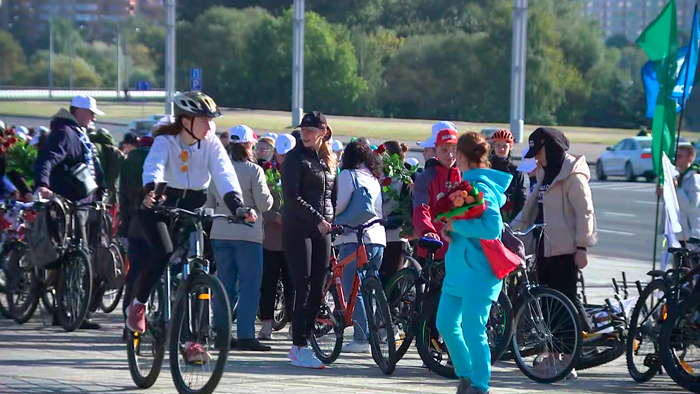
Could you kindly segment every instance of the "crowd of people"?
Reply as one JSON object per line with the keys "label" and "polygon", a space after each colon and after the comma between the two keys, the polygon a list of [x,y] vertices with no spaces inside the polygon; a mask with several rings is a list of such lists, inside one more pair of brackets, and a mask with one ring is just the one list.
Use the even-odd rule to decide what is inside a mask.
{"label": "crowd of people", "polygon": [[[200,92],[184,92],[175,96],[175,115],[162,118],[149,135],[140,138],[128,133],[118,148],[108,130],[93,128],[95,117],[103,115],[92,97],[76,96],[68,110],[60,110],[51,120],[50,128],[10,128],[16,137],[26,139],[38,150],[31,189],[21,175],[4,169],[1,197],[31,199],[34,190],[46,198],[56,193],[75,202],[108,197],[119,204],[121,224],[118,235],[125,238],[130,262],[123,310],[127,329],[142,333],[146,328],[146,303],[167,264],[174,245],[168,232],[169,218],[150,209],[156,204],[192,210],[208,206],[218,213],[237,216],[246,223],[215,222],[208,231],[216,264],[216,273],[232,300],[238,298],[237,335],[231,348],[249,351],[271,351],[264,341],[271,339],[277,281],[284,283],[287,313],[291,318],[289,359],[294,366],[323,369],[323,364],[308,346],[312,328],[319,311],[333,247],[341,260],[357,250],[358,235],[349,231],[333,240],[330,234],[336,217],[349,209],[355,190],[363,189],[374,210],[374,219],[403,218],[404,205],[411,210],[402,227],[378,223],[367,229],[363,236],[370,266],[384,282],[403,267],[405,244],[412,239],[428,237],[445,243],[434,258],[445,260],[446,274],[437,320],[460,380],[459,393],[489,393],[490,355],[485,327],[492,301],[496,300],[502,284],[490,268],[479,240],[500,238],[504,222],[524,227],[534,223],[548,223],[538,260],[540,281],[566,294],[575,304],[577,272],[587,265],[587,249],[596,243],[595,216],[588,182],[590,174],[585,158],[568,154],[569,142],[559,130],[541,127],[531,134],[520,166],[513,163],[514,136],[507,130],[498,130],[488,142],[479,132],[459,133],[455,124],[444,120],[433,125],[429,139],[418,143],[423,150],[424,166],[407,156],[408,146],[397,141],[387,141],[377,147],[362,137],[344,145],[336,139],[324,113],[307,112],[293,133],[259,135],[245,124],[217,134],[215,120],[222,114],[212,98]],[[488,207],[480,219],[436,221],[436,202],[449,186],[466,180],[478,184]],[[344,352],[369,353],[368,324],[362,300],[357,299],[353,340],[342,348]],[[76,192],[73,167],[82,162],[98,188],[87,196]],[[385,157],[399,160],[409,177],[390,177],[385,172]],[[192,360],[206,356],[207,350],[193,342],[184,354]],[[347,266],[342,284],[347,295],[354,278],[354,266]],[[259,312],[263,324],[256,336],[255,319]],[[167,181],[163,194],[156,194],[156,187]],[[100,328],[87,319],[83,328]],[[581,317],[587,315],[578,301]],[[417,250],[420,259],[427,251]],[[88,218],[81,218],[83,229]]]}

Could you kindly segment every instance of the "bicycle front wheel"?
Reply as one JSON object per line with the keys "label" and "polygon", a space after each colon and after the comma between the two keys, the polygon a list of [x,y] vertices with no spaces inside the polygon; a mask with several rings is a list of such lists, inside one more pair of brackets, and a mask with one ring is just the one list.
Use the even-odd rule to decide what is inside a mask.
{"label": "bicycle front wheel", "polygon": [[341,304],[335,286],[331,286],[328,292],[324,294],[319,312],[313,327],[310,342],[318,359],[325,364],[331,364],[338,358],[342,350],[344,329],[344,323],[342,319]]}
{"label": "bicycle front wheel", "polygon": [[513,309],[509,298],[504,292],[500,292],[497,302],[493,302],[489,314],[489,319],[486,326],[486,330],[491,354],[491,364],[495,364],[505,352],[511,340],[513,333]]}
{"label": "bicycle front wheel", "polygon": [[436,292],[428,297],[423,304],[421,314],[416,323],[416,345],[421,358],[429,370],[441,376],[448,378],[457,378],[456,373],[450,358],[449,352],[447,346],[442,337],[439,333],[436,326],[436,318],[441,292]]}
{"label": "bicycle front wheel", "polygon": [[580,355],[582,347],[582,335],[580,318],[572,302],[563,294],[553,289],[542,287],[536,287],[526,292],[522,303],[517,309],[514,321],[515,330],[512,340],[512,347],[516,363],[521,371],[532,380],[542,383],[550,383],[558,381],[564,378],[572,371]]}
{"label": "bicycle front wheel", "polygon": [[116,244],[111,244],[109,250],[114,263],[114,278],[107,284],[108,288],[104,292],[100,304],[100,308],[103,312],[108,314],[115,310],[118,305],[123,293],[126,267],[123,257],[119,248]]}
{"label": "bicycle front wheel", "polygon": [[30,320],[34,313],[38,305],[40,299],[39,286],[36,279],[34,270],[30,263],[27,249],[22,247],[18,247],[11,250],[8,260],[6,295],[9,316],[18,324],[23,324]]}
{"label": "bicycle front wheel", "polygon": [[[179,290],[174,305],[171,326],[169,349],[170,366],[175,386],[179,394],[210,394],[215,390],[223,374],[229,353],[231,338],[231,307],[225,290],[218,278],[196,270]],[[214,315],[222,314],[217,320],[224,323],[218,326],[213,319]]]}
{"label": "bicycle front wheel", "polygon": [[61,325],[66,332],[71,332],[76,330],[83,322],[88,312],[92,290],[92,267],[88,255],[81,249],[76,249],[67,252],[63,259],[62,265],[59,272],[57,288],[57,309],[58,319]]}
{"label": "bicycle front wheel", "polygon": [[672,311],[663,325],[660,335],[660,351],[664,369],[673,380],[680,386],[694,393],[700,393],[700,294],[695,294],[694,296],[682,302],[679,307]]}
{"label": "bicycle front wheel", "polygon": [[415,303],[419,293],[420,289],[415,286],[418,279],[418,273],[412,268],[406,268],[399,271],[387,284],[385,291],[391,314],[397,339],[395,343],[397,347],[396,354],[396,361],[401,360],[409,348],[415,336],[414,323],[413,323]]}
{"label": "bicycle front wheel", "polygon": [[146,331],[142,334],[130,332],[127,338],[127,352],[129,369],[132,379],[138,388],[145,389],[149,388],[156,382],[161,370],[165,351],[166,337],[165,318],[164,314],[166,302],[164,295],[163,285],[162,281],[153,290],[146,305],[146,316],[147,326]]}
{"label": "bicycle front wheel", "polygon": [[367,277],[362,283],[363,300],[365,305],[369,329],[369,340],[373,358],[383,373],[389,375],[393,373],[395,369],[397,360],[396,355],[396,340],[395,333],[388,302],[385,295],[381,281],[376,277]]}
{"label": "bicycle front wheel", "polygon": [[641,383],[649,381],[657,374],[661,367],[661,359],[659,353],[659,336],[663,322],[667,316],[666,295],[670,290],[663,279],[655,279],[647,285],[640,296],[631,315],[626,345],[626,360],[629,373],[634,380]]}

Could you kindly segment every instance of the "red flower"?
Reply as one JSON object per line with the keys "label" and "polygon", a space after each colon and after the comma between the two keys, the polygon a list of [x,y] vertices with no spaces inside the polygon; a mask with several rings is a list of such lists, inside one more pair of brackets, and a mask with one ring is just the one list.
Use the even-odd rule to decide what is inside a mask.
{"label": "red flower", "polygon": [[276,163],[276,168],[278,172],[281,171],[281,163],[277,162],[279,163]]}
{"label": "red flower", "polygon": [[273,168],[273,166],[272,162],[269,161],[264,163],[263,167],[265,170],[269,170]]}
{"label": "red flower", "polygon": [[15,133],[14,129],[10,129],[6,131],[6,134],[9,135],[14,135]]}
{"label": "red flower", "polygon": [[8,142],[11,144],[13,144],[17,142],[19,140],[15,137],[13,136],[9,138]]}
{"label": "red flower", "polygon": [[391,177],[386,177],[382,182],[382,186],[390,186],[392,183],[393,182]]}
{"label": "red flower", "polygon": [[9,148],[11,144],[10,141],[6,141],[3,143],[3,147],[5,148]]}
{"label": "red flower", "polygon": [[383,154],[386,150],[386,148],[384,144],[381,144],[375,151],[375,153],[379,155]]}

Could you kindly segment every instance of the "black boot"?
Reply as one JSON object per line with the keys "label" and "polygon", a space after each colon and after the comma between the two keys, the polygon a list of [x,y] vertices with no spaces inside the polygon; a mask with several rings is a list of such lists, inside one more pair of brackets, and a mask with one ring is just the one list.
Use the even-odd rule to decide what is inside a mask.
{"label": "black boot", "polygon": [[460,377],[459,379],[459,383],[458,387],[457,394],[466,394],[468,389],[471,387],[471,379],[468,379]]}
{"label": "black boot", "polygon": [[251,338],[253,339],[239,339],[237,349],[241,351],[258,351],[260,352],[271,351],[272,348],[270,346],[262,344],[257,339]]}
{"label": "black boot", "polygon": [[97,330],[101,329],[101,325],[97,323],[90,320],[88,314],[83,321],[80,326],[80,329],[87,330]]}
{"label": "black boot", "polygon": [[57,327],[61,325],[59,320],[58,317],[57,313],[54,313],[52,317],[52,321],[51,325],[55,327]]}

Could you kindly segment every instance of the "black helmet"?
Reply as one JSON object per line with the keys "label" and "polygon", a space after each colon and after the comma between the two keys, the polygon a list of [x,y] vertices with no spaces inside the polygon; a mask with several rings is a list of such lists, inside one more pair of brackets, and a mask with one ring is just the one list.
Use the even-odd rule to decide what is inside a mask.
{"label": "black helmet", "polygon": [[217,105],[211,97],[201,92],[193,91],[188,91],[177,94],[174,98],[174,110],[176,116],[181,115],[212,118],[220,117],[221,113]]}

